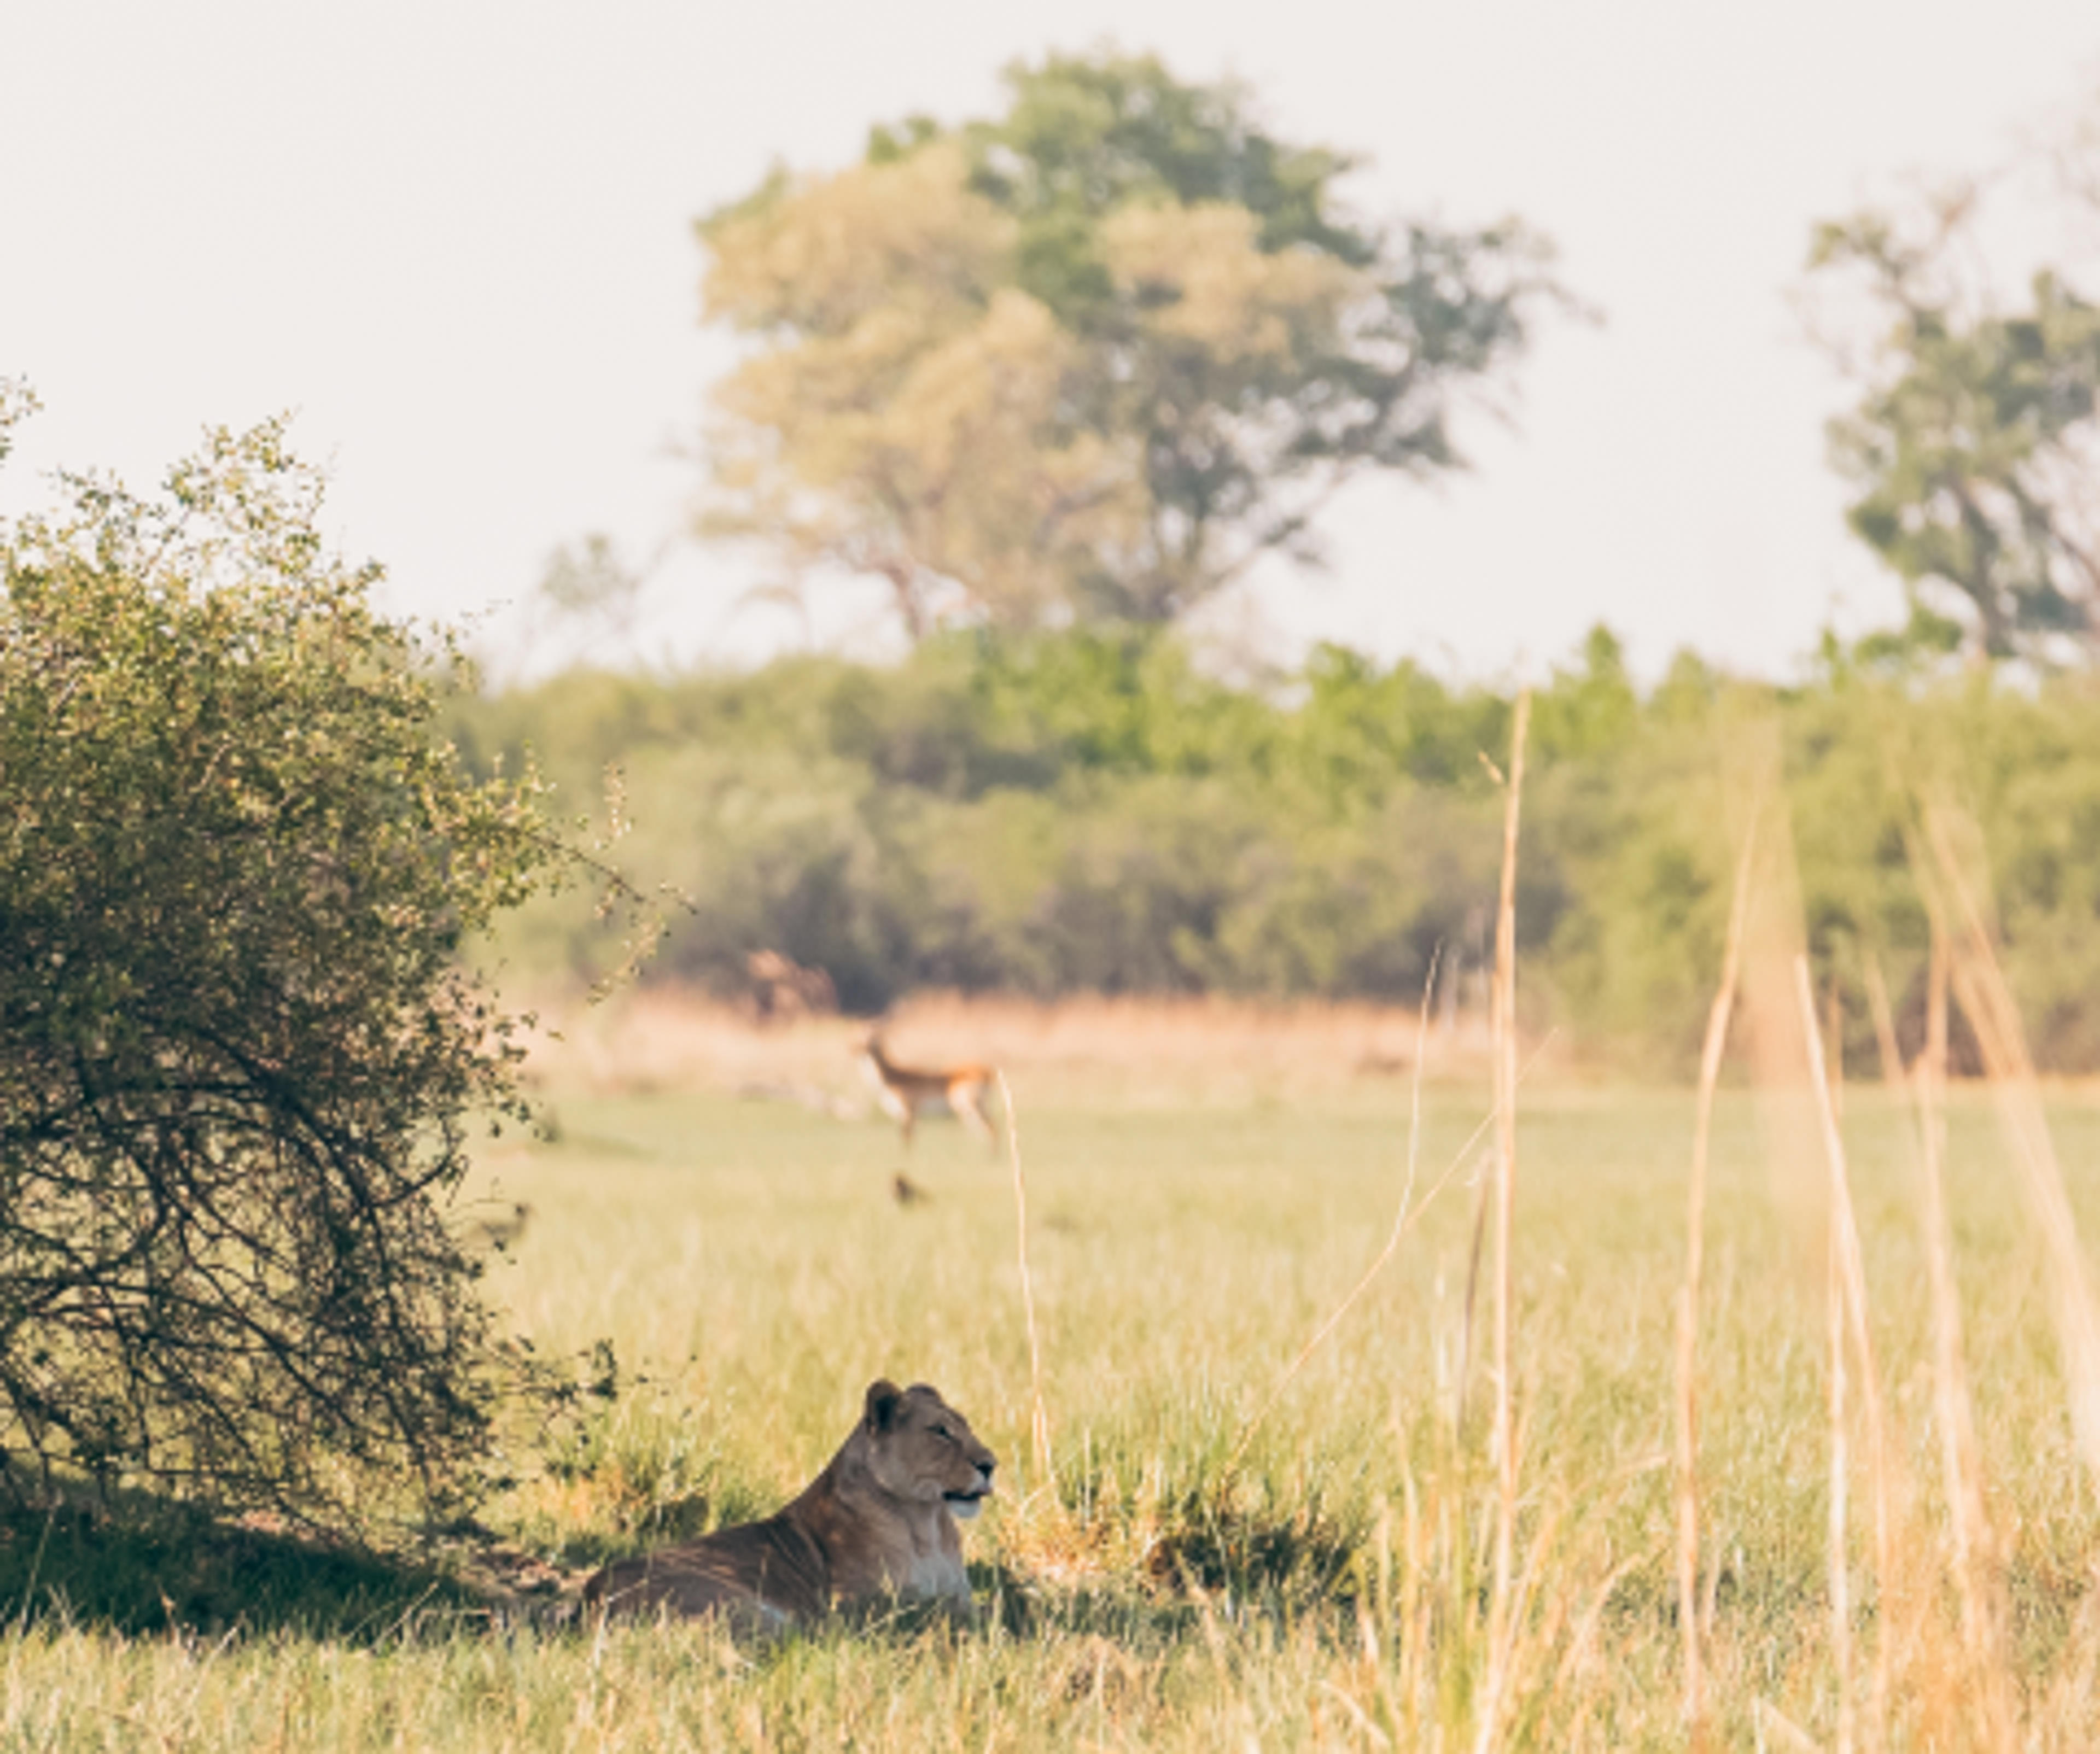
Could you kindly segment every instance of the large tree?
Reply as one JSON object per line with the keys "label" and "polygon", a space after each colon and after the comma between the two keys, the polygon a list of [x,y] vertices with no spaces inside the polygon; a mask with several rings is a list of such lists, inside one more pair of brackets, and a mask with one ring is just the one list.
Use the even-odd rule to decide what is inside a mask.
{"label": "large tree", "polygon": [[[499,911],[572,866],[530,782],[474,779],[435,729],[448,651],[373,610],[373,572],[333,559],[317,533],[319,480],[288,456],[275,426],[216,437],[151,500],[99,478],[77,480],[60,511],[0,523],[0,1487],[55,1467],[145,1482],[224,1505],[264,1505],[338,1526],[442,1496],[483,1454],[490,1387],[488,1324],[448,1211],[474,1130],[520,1112],[513,1023],[461,963],[461,947]],[[20,401],[0,396],[0,447]]]}
{"label": "large tree", "polygon": [[1454,412],[1497,397],[1551,285],[1543,244],[1514,222],[1478,231],[1370,223],[1346,209],[1335,190],[1351,160],[1272,136],[1239,86],[1184,85],[1151,57],[1052,57],[1009,70],[1007,113],[951,130],[921,118],[875,131],[864,161],[828,176],[777,174],[746,199],[704,220],[705,315],[749,338],[748,355],[713,394],[704,530],[759,540],[793,572],[836,567],[886,579],[909,632],[920,634],[951,605],[1011,626],[1096,614],[1147,622],[1175,618],[1273,551],[1317,559],[1316,515],[1339,487],[1369,469],[1425,476],[1458,465]]}
{"label": "large tree", "polygon": [[2033,164],[1991,181],[1954,185],[1818,229],[1810,263],[1821,281],[1844,277],[1864,291],[1874,337],[1863,353],[1840,346],[1860,391],[1856,406],[1830,424],[1832,460],[1856,491],[1847,513],[1851,528],[1900,576],[1912,598],[1914,632],[1993,656],[2060,657],[2100,646],[2100,289],[2055,266],[2035,272],[2018,298],[1997,295],[1978,267],[1992,254],[1992,208],[2024,192],[2028,215],[2100,220],[2100,104],[2082,132],[2067,136],[2055,160],[2058,187],[2044,192]]}

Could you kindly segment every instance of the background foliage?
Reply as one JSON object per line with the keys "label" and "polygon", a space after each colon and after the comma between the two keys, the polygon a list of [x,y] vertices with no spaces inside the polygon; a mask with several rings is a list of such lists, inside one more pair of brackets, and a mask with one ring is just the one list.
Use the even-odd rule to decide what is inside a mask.
{"label": "background foliage", "polygon": [[[891,668],[801,656],[741,676],[579,673],[461,706],[460,743],[480,763],[531,750],[562,785],[594,788],[607,763],[621,766],[638,826],[629,850],[638,872],[683,887],[699,905],[669,937],[651,977],[741,991],[747,953],[767,947],[830,971],[848,1007],[874,1011],[911,987],[1373,997],[1415,1003],[1440,943],[1448,1000],[1471,1003],[1485,959],[1499,851],[1500,792],[1486,762],[1507,751],[1510,693],[1326,646],[1295,671],[1243,684],[1211,676],[1172,633],[1097,629],[1027,635],[946,634]],[[1690,1060],[1717,969],[1732,857],[1725,779],[1746,737],[1775,738],[1782,753],[1818,972],[1839,984],[1851,1052],[1873,1053],[1861,959],[1883,963],[1907,1047],[1916,1047],[1926,930],[1903,840],[1908,800],[1926,782],[1967,805],[1988,840],[2010,969],[2049,1064],[2100,1065],[2100,697],[2082,674],[2023,681],[1829,646],[1810,680],[1788,690],[1729,677],[1687,654],[1645,690],[1628,678],[1617,640],[1599,628],[1536,695],[1519,924],[1532,1017],[1657,1070]],[[582,910],[535,907],[507,941],[527,971],[556,978],[606,954]]]}
{"label": "background foliage", "polygon": [[[2100,623],[2100,284],[2092,242],[2100,218],[2100,104],[2089,98],[2083,115],[2029,139],[2010,165],[1903,196],[1817,228],[1809,258],[1819,324],[1860,397],[1829,428],[1831,461],[1856,492],[1847,516],[1854,531],[1902,579],[1912,602],[1912,624],[1899,639],[1929,650],[1966,645],[1992,658],[2090,658]],[[2010,223],[2045,241],[2024,285],[2008,293],[1986,267],[2005,247],[1995,234]]]}

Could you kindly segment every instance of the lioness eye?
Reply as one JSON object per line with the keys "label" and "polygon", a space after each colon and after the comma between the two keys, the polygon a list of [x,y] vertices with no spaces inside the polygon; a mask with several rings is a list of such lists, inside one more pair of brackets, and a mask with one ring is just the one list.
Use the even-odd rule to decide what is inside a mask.
{"label": "lioness eye", "polygon": [[945,1424],[938,1424],[934,1428],[934,1434],[942,1438],[952,1440],[953,1434]]}

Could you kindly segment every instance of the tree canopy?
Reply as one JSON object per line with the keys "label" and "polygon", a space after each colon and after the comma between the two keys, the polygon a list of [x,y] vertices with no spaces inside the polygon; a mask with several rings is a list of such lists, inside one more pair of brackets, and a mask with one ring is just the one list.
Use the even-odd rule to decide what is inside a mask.
{"label": "tree canopy", "polygon": [[1149,623],[1173,619],[1273,552],[1316,560],[1317,513],[1339,487],[1369,469],[1425,476],[1458,465],[1454,415],[1498,394],[1552,286],[1544,244],[1515,221],[1469,231],[1416,222],[1380,227],[1348,211],[1335,188],[1352,161],[1271,135],[1243,89],[1180,82],[1156,59],[1103,54],[1012,67],[1006,114],[949,129],[922,117],[874,130],[863,161],[831,174],[775,174],[747,198],[703,220],[705,316],[748,337],[751,350],[713,394],[703,530],[758,540],[794,574],[829,566],[884,578],[915,638],[954,609],[1010,628],[1096,615]]}
{"label": "tree canopy", "polygon": [[[1858,494],[1847,510],[1851,527],[1904,580],[1914,604],[1912,639],[1945,646],[1963,642],[1990,656],[2055,657],[2100,642],[2100,290],[2058,264],[2036,271],[2018,300],[1996,297],[1971,269],[1988,224],[1989,187],[1969,183],[1819,228],[1810,262],[1820,277],[1848,271],[1865,285],[1877,336],[1855,372],[1860,402],[1830,425],[1832,458]],[[2058,161],[2057,207],[2100,219],[2100,105],[2082,133],[2070,135]]]}
{"label": "tree canopy", "polygon": [[513,1022],[461,963],[460,947],[501,911],[573,866],[531,780],[471,777],[435,729],[450,653],[371,608],[374,571],[333,559],[316,533],[320,486],[270,427],[217,435],[151,500],[102,479],[75,479],[60,511],[0,525],[0,1480],[33,1469],[76,1469],[340,1524],[443,1492],[482,1456],[490,1387],[477,1272],[448,1224],[471,1128],[520,1116]]}

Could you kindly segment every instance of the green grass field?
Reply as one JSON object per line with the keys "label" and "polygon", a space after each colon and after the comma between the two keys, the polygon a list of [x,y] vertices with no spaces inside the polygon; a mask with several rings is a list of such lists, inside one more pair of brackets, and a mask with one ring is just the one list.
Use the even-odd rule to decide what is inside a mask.
{"label": "green grass field", "polygon": [[[1396,1080],[1365,1080],[1317,1100],[1213,1100],[1182,1108],[1020,1082],[1018,1097],[1055,1479],[1031,1471],[1029,1377],[1009,1170],[948,1125],[924,1128],[909,1172],[929,1197],[901,1207],[890,1183],[906,1161],[893,1129],[719,1096],[555,1095],[558,1139],[492,1158],[474,1193],[491,1214],[532,1209],[488,1283],[545,1359],[580,1359],[608,1340],[620,1370],[613,1394],[510,1436],[514,1484],[484,1514],[505,1541],[567,1570],[774,1508],[823,1465],[876,1375],[935,1382],[1000,1454],[1000,1500],[966,1535],[988,1624],[975,1635],[902,1624],[741,1649],[708,1628],[557,1624],[539,1598],[493,1616],[443,1577],[349,1580],[329,1612],[247,1605],[222,1580],[208,1614],[168,1602],[162,1625],[117,1629],[68,1573],[85,1538],[12,1529],[0,1562],[21,1624],[0,1650],[0,1745],[11,1747],[1471,1747],[1498,1662],[1498,1746],[1608,1749],[1683,1747],[1672,1474],[1673,1346],[1692,1119],[1690,1094],[1547,1089],[1524,1097],[1515,1261],[1520,1483],[1517,1594],[1498,1603],[1489,1584],[1496,1493],[1483,1331],[1460,1413],[1479,1095],[1432,1089],[1419,1141],[1419,1193],[1460,1165],[1379,1280],[1246,1435],[1278,1377],[1384,1245],[1407,1170],[1409,1093]],[[1734,1747],[1834,1745],[1841,1691],[1828,1607],[1829,1476],[1819,1161],[1774,1162],[1752,1097],[1724,1094],[1717,1123],[1700,1361],[1704,1581],[1716,1739]],[[1957,1098],[1948,1165],[1970,1372],[2010,1617],[2001,1662],[2029,1747],[2081,1748],[2100,1736],[2094,1495],[2075,1457],[2038,1262],[1991,1109],[1976,1094]],[[1986,1746],[1957,1671],[1932,1399],[1926,1272],[1902,1118],[1880,1092],[1852,1090],[1846,1117],[1880,1372],[1898,1457],[1851,1479],[1854,1653],[1844,1687],[1865,1746]],[[2085,1236],[2100,1226],[2100,1108],[2067,1095],[2050,1110]],[[1878,1575],[1872,1527],[1876,1487],[1890,1491],[1902,1564]]]}

